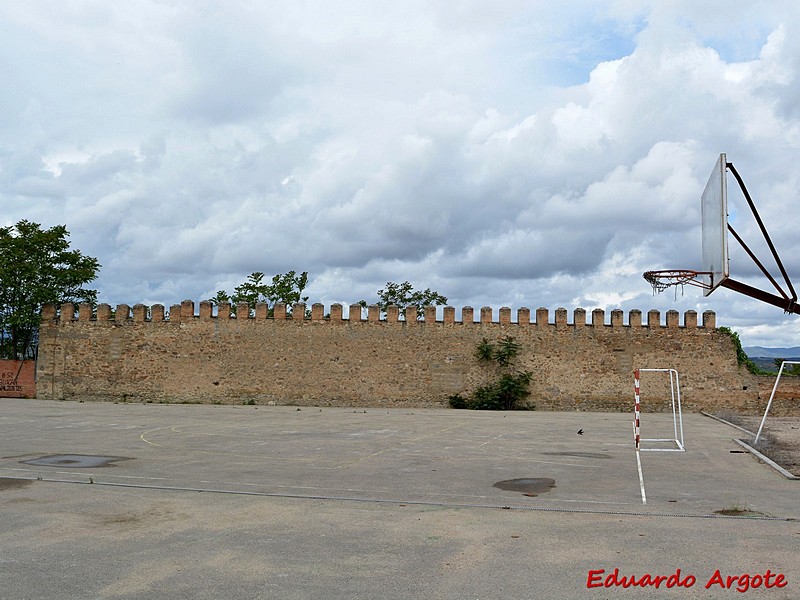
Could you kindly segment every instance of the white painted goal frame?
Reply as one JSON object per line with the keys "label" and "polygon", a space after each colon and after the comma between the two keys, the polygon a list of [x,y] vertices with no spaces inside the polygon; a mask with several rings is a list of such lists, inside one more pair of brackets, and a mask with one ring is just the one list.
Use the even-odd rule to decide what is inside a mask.
{"label": "white painted goal frame", "polygon": [[[673,369],[636,369],[634,372],[635,393],[634,420],[634,443],[637,451],[666,452],[685,452],[679,377],[677,370]],[[670,380],[670,396],[673,420],[674,438],[649,438],[645,439],[640,437],[640,375],[643,372],[668,373]],[[641,442],[670,443],[676,447],[664,448],[641,448]]]}
{"label": "white painted goal frame", "polygon": [[757,445],[759,441],[766,420],[770,409],[782,375],[785,365],[796,365],[800,364],[800,361],[782,361],[782,363],[778,373],[764,414],[757,433],[754,440],[754,444]]}

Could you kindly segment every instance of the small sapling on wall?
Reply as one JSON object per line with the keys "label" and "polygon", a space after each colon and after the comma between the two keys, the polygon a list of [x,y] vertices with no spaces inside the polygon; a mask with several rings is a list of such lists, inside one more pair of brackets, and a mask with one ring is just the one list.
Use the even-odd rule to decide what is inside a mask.
{"label": "small sapling on wall", "polygon": [[454,408],[466,408],[480,410],[509,410],[526,408],[530,410],[531,406],[522,406],[522,401],[530,395],[530,384],[532,377],[532,371],[519,371],[513,365],[521,347],[512,336],[506,336],[493,344],[485,338],[477,345],[475,354],[479,361],[491,367],[499,379],[495,381],[479,387],[473,392],[469,399],[460,394],[455,394],[449,398],[450,406]]}

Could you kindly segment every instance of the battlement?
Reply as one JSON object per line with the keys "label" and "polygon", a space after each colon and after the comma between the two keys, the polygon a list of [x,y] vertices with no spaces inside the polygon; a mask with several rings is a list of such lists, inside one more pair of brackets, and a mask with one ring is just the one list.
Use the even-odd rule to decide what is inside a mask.
{"label": "battlement", "polygon": [[45,304],[42,310],[43,324],[65,323],[70,321],[119,324],[147,322],[152,323],[178,323],[213,320],[218,323],[248,321],[347,324],[380,324],[414,326],[436,323],[447,325],[507,325],[563,328],[567,327],[658,328],[715,329],[716,317],[713,311],[702,312],[702,321],[698,324],[698,312],[691,310],[684,312],[682,321],[680,312],[673,310],[667,311],[663,323],[660,310],[650,310],[646,314],[636,309],[629,311],[626,320],[624,310],[612,309],[607,317],[604,309],[593,309],[589,315],[584,308],[575,308],[570,321],[567,308],[557,308],[551,317],[549,309],[541,307],[532,312],[527,306],[516,310],[516,319],[512,319],[513,310],[502,306],[496,314],[492,307],[482,307],[476,312],[472,306],[461,307],[460,320],[456,320],[456,308],[451,306],[438,307],[432,306],[424,307],[422,320],[417,320],[417,309],[413,307],[406,308],[405,320],[401,318],[399,306],[389,306],[383,319],[378,305],[371,305],[364,310],[360,304],[349,304],[348,317],[344,317],[344,305],[337,303],[331,305],[328,313],[322,303],[311,304],[310,316],[306,315],[306,304],[295,304],[290,313],[285,304],[276,304],[270,317],[267,304],[258,304],[253,312],[246,303],[239,304],[234,315],[229,304],[214,305],[207,301],[200,302],[197,314],[193,300],[185,300],[179,304],[174,304],[167,311],[164,305],[120,304],[112,311],[110,304],[98,304],[95,311],[91,304]]}

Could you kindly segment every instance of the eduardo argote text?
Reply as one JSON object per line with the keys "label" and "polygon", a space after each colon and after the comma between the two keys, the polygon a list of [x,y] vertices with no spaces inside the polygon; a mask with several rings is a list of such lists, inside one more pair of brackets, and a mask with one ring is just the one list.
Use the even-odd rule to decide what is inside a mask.
{"label": "eduardo argote text", "polygon": [[619,567],[607,572],[603,569],[592,569],[588,571],[586,584],[587,588],[612,588],[647,587],[672,589],[691,588],[696,585],[701,585],[706,589],[726,589],[744,593],[751,589],[763,588],[768,589],[777,589],[786,587],[788,582],[783,573],[774,572],[770,569],[753,574],[746,573],[736,574],[725,574],[718,568],[709,577],[699,579],[693,574],[683,574],[679,568],[669,575],[653,575],[646,573],[640,575],[630,574],[626,575],[620,574]]}

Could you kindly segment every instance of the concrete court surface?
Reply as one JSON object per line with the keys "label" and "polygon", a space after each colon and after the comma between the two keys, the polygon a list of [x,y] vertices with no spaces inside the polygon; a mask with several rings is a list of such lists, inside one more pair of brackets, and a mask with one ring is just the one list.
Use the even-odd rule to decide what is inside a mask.
{"label": "concrete court surface", "polygon": [[[789,481],[732,442],[741,432],[699,414],[684,414],[686,452],[645,452],[641,455],[647,503],[643,505],[632,437],[632,414],[524,412],[501,413],[427,409],[372,409],[90,403],[0,399],[0,599],[172,598],[291,599],[386,598],[477,599],[582,598],[800,598],[800,481]],[[617,568],[621,576],[670,576],[680,568],[683,587],[587,587],[590,575],[601,582]],[[672,432],[671,414],[642,414],[642,437],[670,437]],[[721,584],[718,580],[747,573],[759,587],[740,592],[744,579]],[[743,509],[749,517],[726,517],[714,511]]]}

